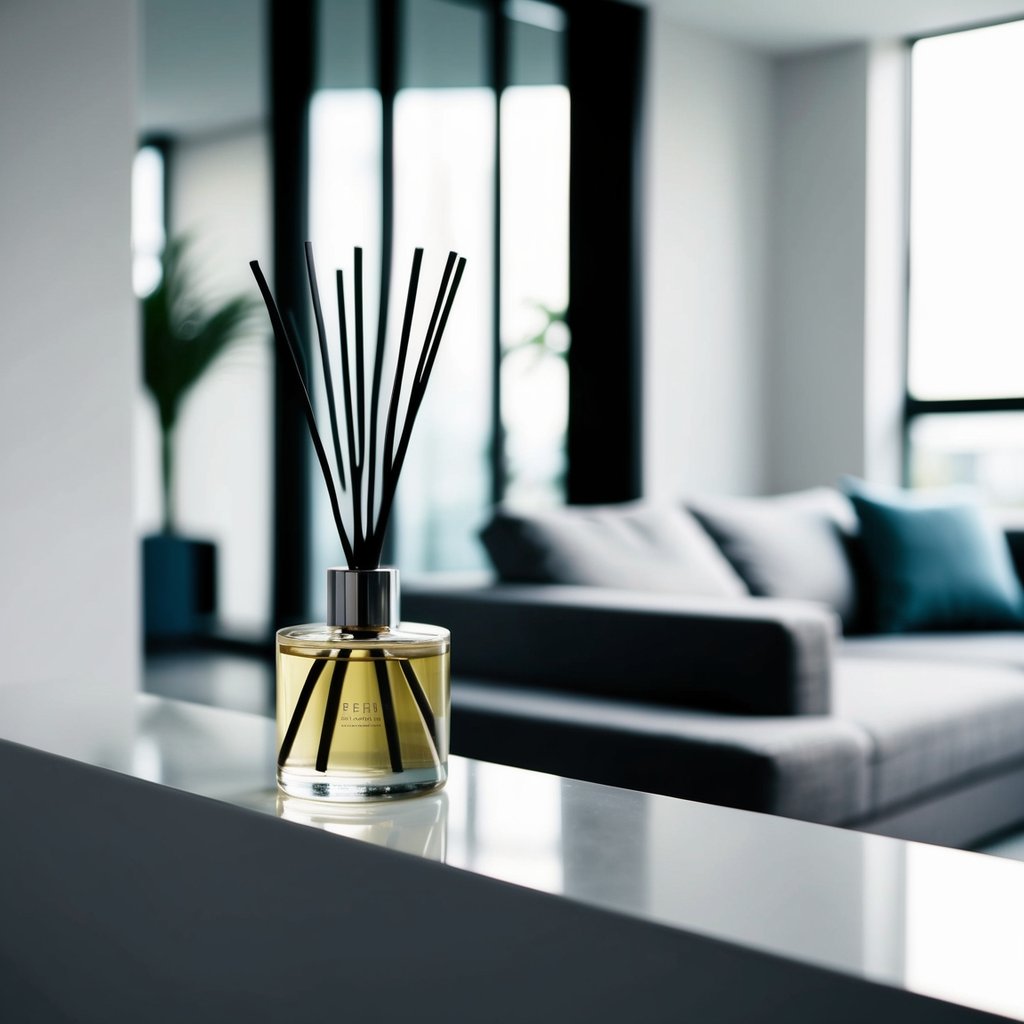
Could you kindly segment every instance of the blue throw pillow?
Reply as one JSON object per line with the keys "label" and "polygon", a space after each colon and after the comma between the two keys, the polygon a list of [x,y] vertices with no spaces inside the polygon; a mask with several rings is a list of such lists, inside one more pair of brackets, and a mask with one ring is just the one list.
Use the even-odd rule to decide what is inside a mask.
{"label": "blue throw pillow", "polygon": [[876,488],[848,478],[842,482],[859,516],[861,544],[870,578],[877,631],[890,633],[944,629],[1018,628],[1024,619],[1024,591],[1015,571],[1004,534],[988,521],[979,505],[967,494],[945,492],[942,496]]}

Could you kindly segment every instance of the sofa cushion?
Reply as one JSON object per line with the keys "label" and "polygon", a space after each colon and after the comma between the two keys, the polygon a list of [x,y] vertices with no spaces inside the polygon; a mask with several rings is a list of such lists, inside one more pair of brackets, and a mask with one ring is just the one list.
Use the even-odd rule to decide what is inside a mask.
{"label": "sofa cushion", "polygon": [[1024,611],[1024,591],[1015,572],[1004,533],[986,519],[982,509],[968,496],[946,492],[942,494],[912,493],[867,486],[850,478],[845,482],[860,521],[860,536],[872,592],[876,630],[887,633],[935,629],[1002,628],[1021,624]]}
{"label": "sofa cushion", "polygon": [[749,590],[698,523],[685,510],[639,503],[601,506],[571,506],[532,512],[498,511],[482,533],[483,542],[501,579],[507,582],[559,583],[711,597],[747,597]]}
{"label": "sofa cushion", "polygon": [[754,595],[818,601],[827,605],[840,616],[846,629],[853,627],[858,617],[858,592],[847,548],[856,529],[856,516],[847,497],[829,488],[815,488],[807,491],[762,498],[702,498],[688,502],[689,507],[713,538]]}
{"label": "sofa cushion", "polygon": [[839,657],[836,661],[833,698],[834,715],[863,728],[872,741],[872,810],[879,811],[934,793],[1024,757],[1024,674],[1008,668],[940,662]]}
{"label": "sofa cushion", "polygon": [[998,666],[1013,667],[1024,671],[1024,631],[973,631],[958,632],[909,634],[885,634],[845,638],[841,641],[840,652],[843,657],[888,660],[895,659],[925,661],[960,662],[982,666]]}
{"label": "sofa cushion", "polygon": [[767,599],[701,598],[584,587],[531,584],[500,584],[476,589],[411,586],[403,590],[403,610],[410,620],[442,623],[452,631],[457,653],[457,672],[526,687],[608,697],[626,707],[632,702],[703,708],[752,715],[824,715],[830,711],[830,682],[836,624],[834,614],[812,603]]}
{"label": "sofa cushion", "polygon": [[832,824],[854,821],[869,811],[869,745],[862,728],[831,716],[783,717],[750,717],[652,705],[581,695],[569,695],[457,678],[452,685],[453,750],[460,754],[604,784]]}

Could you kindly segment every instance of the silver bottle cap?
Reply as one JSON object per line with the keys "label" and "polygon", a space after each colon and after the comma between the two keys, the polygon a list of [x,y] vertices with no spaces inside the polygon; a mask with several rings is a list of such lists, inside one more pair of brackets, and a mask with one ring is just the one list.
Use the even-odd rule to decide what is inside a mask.
{"label": "silver bottle cap", "polygon": [[396,568],[383,568],[364,570],[354,570],[346,568],[328,568],[327,624],[351,630],[380,630],[397,628],[399,621],[399,576]]}

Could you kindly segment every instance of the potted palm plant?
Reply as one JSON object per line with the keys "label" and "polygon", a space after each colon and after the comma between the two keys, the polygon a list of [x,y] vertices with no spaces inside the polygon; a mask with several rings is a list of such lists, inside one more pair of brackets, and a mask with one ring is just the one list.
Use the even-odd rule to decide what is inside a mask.
{"label": "potted palm plant", "polygon": [[178,533],[175,516],[175,433],[184,399],[225,351],[244,334],[257,305],[253,299],[240,295],[213,306],[205,303],[196,284],[189,256],[190,240],[180,236],[167,243],[162,259],[162,274],[158,286],[142,299],[143,381],[156,406],[160,431],[162,515],[160,533],[145,537],[143,547],[145,633],[148,640],[195,635],[204,631],[215,613],[216,597],[215,549],[212,542],[185,537]]}

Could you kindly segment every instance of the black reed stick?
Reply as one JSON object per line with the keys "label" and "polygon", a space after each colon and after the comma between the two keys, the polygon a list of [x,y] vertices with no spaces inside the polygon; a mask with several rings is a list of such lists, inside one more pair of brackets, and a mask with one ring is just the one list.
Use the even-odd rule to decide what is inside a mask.
{"label": "black reed stick", "polygon": [[411,693],[421,714],[436,755],[439,757],[437,730],[435,716],[420,682],[408,660],[401,660],[399,664]]}
{"label": "black reed stick", "polygon": [[422,377],[426,362],[429,345],[429,341],[433,336],[443,305],[444,299],[448,289],[448,285],[456,262],[456,256],[455,252],[449,252],[446,264],[427,330],[425,343],[422,347],[417,365],[414,382]]}
{"label": "black reed stick", "polygon": [[[377,441],[380,395],[385,342],[383,327],[386,307],[379,322],[374,358],[369,427],[369,447],[370,457],[367,488],[367,522],[373,525],[376,509]],[[382,291],[381,300],[382,308],[386,300]],[[379,564],[379,554],[374,559],[375,564]],[[392,386],[398,387],[397,377]],[[371,537],[375,530],[371,527],[370,533]]]}
{"label": "black reed stick", "polygon": [[290,754],[309,703],[318,682],[328,662],[328,659],[315,659],[310,667],[294,708],[278,754],[278,765],[283,766]]}
{"label": "black reed stick", "polygon": [[324,377],[326,395],[328,404],[330,422],[340,486],[344,491],[347,487],[336,411],[335,394],[323,316],[315,270],[312,247],[308,240],[305,244],[305,252],[307,272]]}
{"label": "black reed stick", "polygon": [[[366,433],[363,299],[362,249],[357,246],[354,252],[356,338],[355,368],[356,372],[356,401],[358,428],[358,449],[359,485],[354,488],[355,518],[360,523],[362,519],[362,504],[363,498],[362,477],[366,462]],[[354,569],[377,567],[359,564],[364,551],[366,528],[357,530],[357,563],[349,566]],[[372,509],[366,516],[367,525],[372,524]]]}
{"label": "black reed stick", "polygon": [[465,258],[460,258],[457,265],[451,287],[438,325],[432,341],[427,363],[425,367],[420,384],[420,392],[419,399],[421,402],[439,350],[441,339],[445,330],[459,285],[461,281],[466,262]]}
{"label": "black reed stick", "polygon": [[329,686],[315,765],[317,771],[326,772],[344,684],[349,663],[347,652],[336,660]]}
{"label": "black reed stick", "polygon": [[302,366],[297,346],[288,333],[269,287],[257,261],[252,261],[250,265],[268,310],[274,334],[280,348],[290,353],[295,372],[293,379],[298,385],[299,395],[310,434],[323,475],[340,540],[347,558],[351,561],[354,553],[345,528],[327,457],[319,434],[311,401],[303,377]]}
{"label": "black reed stick", "polygon": [[422,248],[417,248],[414,253],[404,318],[398,354],[393,388],[388,410],[382,458],[385,476],[390,473],[393,463],[394,443],[397,418],[404,376],[423,253]]}
{"label": "black reed stick", "polygon": [[[355,433],[347,322],[346,317],[343,272],[339,269],[336,273],[336,282],[339,316],[343,387],[349,460],[353,483],[352,501],[353,507],[353,534],[357,539],[357,544],[361,544],[362,528],[361,505],[358,496],[361,490],[361,468],[358,464]],[[351,561],[349,567],[354,567]]]}
{"label": "black reed stick", "polygon": [[[414,252],[394,374],[384,391],[388,274],[382,272],[381,307],[369,383],[367,377],[363,284],[363,251],[357,247],[354,252],[354,367],[351,359],[343,275],[339,269],[336,278],[346,444],[342,443],[338,404],[311,244],[305,243],[306,266],[324,377],[333,452],[340,491],[348,494],[351,534],[347,529],[327,453],[318,428],[297,330],[288,331],[257,261],[250,263],[267,308],[279,347],[288,352],[294,369],[294,382],[328,492],[337,531],[350,569],[378,568],[401,470],[467,260],[453,252],[449,253],[428,326],[408,387],[408,396],[402,416],[402,398],[409,357],[410,339],[424,251],[418,247]],[[382,409],[386,409],[382,445],[378,448]]]}
{"label": "black reed stick", "polygon": [[379,660],[375,660],[376,677],[380,699],[382,715],[392,772],[400,773],[403,769],[399,735],[390,681],[387,670],[387,662]]}

